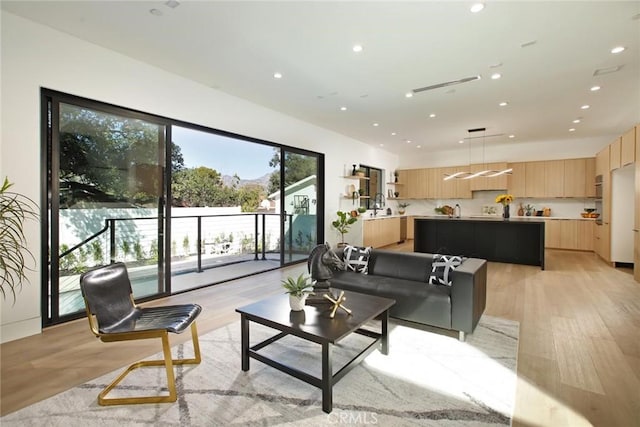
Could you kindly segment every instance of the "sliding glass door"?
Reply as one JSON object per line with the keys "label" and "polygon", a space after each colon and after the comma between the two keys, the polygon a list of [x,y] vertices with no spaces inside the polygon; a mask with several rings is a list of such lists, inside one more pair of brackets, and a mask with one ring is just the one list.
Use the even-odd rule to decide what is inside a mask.
{"label": "sliding glass door", "polygon": [[119,115],[117,110],[96,108],[50,97],[48,101],[50,108],[48,124],[49,146],[49,173],[47,183],[49,198],[48,233],[49,247],[47,263],[50,286],[43,303],[46,307],[46,319],[52,323],[83,310],[84,305],[79,288],[79,275],[88,269],[118,261],[124,262],[129,269],[135,298],[164,294],[165,290],[162,269],[164,238],[163,176],[166,126],[145,120]]}

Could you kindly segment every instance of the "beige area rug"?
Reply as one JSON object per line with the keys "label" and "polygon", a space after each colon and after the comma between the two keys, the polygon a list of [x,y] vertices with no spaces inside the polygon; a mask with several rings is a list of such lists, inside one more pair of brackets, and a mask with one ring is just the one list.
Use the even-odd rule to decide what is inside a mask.
{"label": "beige area rug", "polygon": [[[464,342],[438,331],[392,320],[390,327],[390,354],[385,356],[375,351],[334,386],[332,414],[322,412],[320,390],[252,359],[249,372],[241,372],[239,321],[201,336],[202,364],[176,368],[178,401],[174,403],[102,407],[97,404],[97,394],[116,376],[114,372],[1,418],[2,427],[22,426],[274,426],[370,425],[391,426],[438,425],[473,426],[510,424],[515,398],[517,353],[519,326],[517,322],[483,316],[475,332]],[[317,375],[320,371],[320,346],[294,337],[286,337],[260,351]],[[167,390],[163,369],[143,368],[131,375],[111,397]],[[333,349],[334,371],[362,348],[368,338],[353,334]],[[251,323],[251,344],[273,335],[276,331]],[[192,355],[192,344],[174,346],[174,356]],[[117,351],[117,343],[109,344],[111,351]]]}

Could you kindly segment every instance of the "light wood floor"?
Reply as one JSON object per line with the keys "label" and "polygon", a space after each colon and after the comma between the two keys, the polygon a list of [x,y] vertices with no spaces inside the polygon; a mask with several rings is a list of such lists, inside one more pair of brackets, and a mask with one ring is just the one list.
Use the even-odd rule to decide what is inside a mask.
{"label": "light wood floor", "polygon": [[[519,321],[518,381],[513,426],[640,426],[640,286],[627,271],[614,269],[591,253],[547,250],[547,270],[543,271],[536,267],[496,263],[489,263],[487,307],[485,314]],[[41,334],[1,345],[1,374],[0,413],[4,415],[160,351],[160,344],[154,341],[105,344],[90,335],[86,318],[47,329]],[[238,319],[234,308],[281,291],[280,278],[304,271],[305,265],[288,268],[168,298],[153,304],[196,302],[205,308],[198,321],[199,333],[203,334]],[[172,344],[188,339],[189,333],[172,337]],[[412,250],[410,244],[394,246],[395,250]]]}

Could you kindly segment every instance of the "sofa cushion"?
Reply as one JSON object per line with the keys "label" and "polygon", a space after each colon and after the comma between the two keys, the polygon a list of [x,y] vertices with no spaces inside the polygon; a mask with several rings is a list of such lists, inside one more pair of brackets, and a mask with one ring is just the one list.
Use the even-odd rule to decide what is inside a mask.
{"label": "sofa cushion", "polygon": [[430,284],[451,286],[452,282],[452,277],[451,272],[461,265],[465,258],[458,256],[444,255],[434,254],[433,259],[431,272],[428,283]]}
{"label": "sofa cushion", "polygon": [[432,257],[430,254],[418,253],[407,253],[377,249],[372,251],[371,257],[369,263],[369,274],[411,280],[424,283],[428,281],[429,275],[431,271],[432,261]]}
{"label": "sofa cushion", "polygon": [[372,247],[346,246],[344,250],[344,269],[347,271],[351,271],[364,274],[366,275],[368,272],[368,265]]}

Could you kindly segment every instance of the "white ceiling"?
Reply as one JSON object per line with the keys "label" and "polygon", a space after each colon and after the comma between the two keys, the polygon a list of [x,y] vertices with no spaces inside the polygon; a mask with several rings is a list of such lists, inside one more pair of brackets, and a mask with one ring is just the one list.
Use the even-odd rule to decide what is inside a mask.
{"label": "white ceiling", "polygon": [[[231,94],[374,145],[404,155],[411,155],[419,144],[422,150],[456,149],[458,141],[469,136],[467,129],[485,127],[487,135],[503,134],[490,142],[510,144],[543,141],[576,143],[583,137],[614,137],[640,121],[640,1],[533,2],[519,1],[487,2],[483,12],[470,14],[471,1],[407,2],[388,1],[366,2],[183,1],[174,9],[159,1],[2,1],[2,9],[49,26]],[[413,89],[481,74],[480,80],[404,97]],[[619,71],[594,77],[595,70],[621,66]],[[616,56],[609,51],[620,44],[627,49]],[[365,50],[354,54],[352,45],[361,44]],[[502,73],[502,79],[491,80],[491,73]],[[598,92],[589,91],[594,84],[602,87]],[[282,72],[282,79],[273,79],[274,72]],[[150,13],[151,8],[161,12],[160,16]],[[502,100],[510,104],[505,107],[497,106]],[[589,110],[579,108],[588,103]]]}

